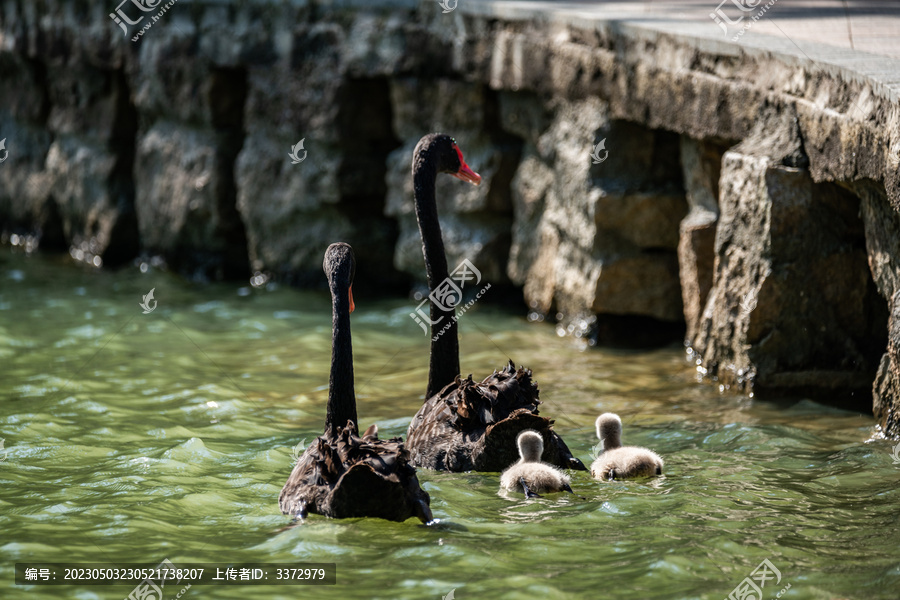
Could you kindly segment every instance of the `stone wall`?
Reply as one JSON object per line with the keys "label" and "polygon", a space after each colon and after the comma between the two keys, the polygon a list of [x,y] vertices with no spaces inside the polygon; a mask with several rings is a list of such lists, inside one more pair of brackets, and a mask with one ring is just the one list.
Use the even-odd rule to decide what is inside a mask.
{"label": "stone wall", "polygon": [[[127,263],[140,253],[163,256],[171,268],[196,278],[246,277],[256,270],[299,285],[320,285],[323,248],[341,239],[357,248],[360,281],[404,292],[425,278],[411,195],[410,158],[420,135],[437,129],[452,134],[485,182],[478,188],[444,177],[436,187],[450,264],[468,257],[491,282],[519,287],[529,312],[558,318],[574,333],[603,341],[606,330],[634,337],[636,328],[683,333],[698,369],[721,385],[769,394],[798,393],[865,409],[873,393],[875,412],[888,434],[900,435],[900,213],[900,107],[897,90],[855,67],[831,62],[827,49],[772,50],[699,38],[678,29],[585,19],[562,10],[552,14],[505,2],[470,2],[445,15],[434,2],[323,2],[179,0],[133,43],[139,25],[122,30],[108,16],[115,4],[93,0],[0,3],[0,131],[10,155],[0,166],[0,231],[28,235],[47,250],[69,250],[74,258],[107,267]],[[304,161],[294,165],[288,154],[295,148]]]}

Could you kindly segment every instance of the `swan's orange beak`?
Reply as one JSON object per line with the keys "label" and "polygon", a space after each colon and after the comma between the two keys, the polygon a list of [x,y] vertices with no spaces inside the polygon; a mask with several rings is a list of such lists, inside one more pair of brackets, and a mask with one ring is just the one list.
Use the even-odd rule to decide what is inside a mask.
{"label": "swan's orange beak", "polygon": [[349,310],[351,314],[355,309],[355,304],[353,299],[352,288],[352,284],[349,288],[349,298],[350,306]]}

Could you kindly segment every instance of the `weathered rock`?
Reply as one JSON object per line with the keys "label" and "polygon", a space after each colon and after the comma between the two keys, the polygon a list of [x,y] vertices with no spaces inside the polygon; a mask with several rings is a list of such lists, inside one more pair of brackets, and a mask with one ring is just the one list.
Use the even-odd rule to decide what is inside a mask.
{"label": "weathered rock", "polygon": [[73,247],[80,247],[88,253],[84,256],[97,267],[101,261],[94,261],[94,257],[100,257],[105,264],[121,263],[137,254],[136,225],[131,195],[124,189],[118,189],[114,183],[119,172],[119,156],[107,150],[105,145],[75,136],[63,136],[56,139],[50,147],[45,164],[50,193],[57,208],[67,243]]}
{"label": "weathered rock", "polygon": [[3,25],[4,52],[0,64],[0,103],[4,108],[0,120],[8,147],[14,148],[0,178],[5,179],[15,207],[8,212],[0,199],[0,226],[39,232],[44,247],[89,246],[93,263],[118,264],[132,257],[138,249],[130,176],[133,152],[134,112],[129,103],[129,92],[122,69],[126,53],[110,44],[108,32],[98,27],[99,13],[88,18],[87,11],[72,9],[71,3],[52,1],[40,4],[4,5],[0,21]]}
{"label": "weathered rock", "polygon": [[67,243],[71,246],[88,247],[91,260],[96,266],[93,256],[99,256],[105,264],[121,264],[135,256],[139,250],[131,174],[134,136],[136,124],[134,109],[130,104],[129,91],[122,73],[79,65],[64,65],[49,68],[49,97],[50,105],[47,128],[55,138],[46,157],[45,170],[48,191],[56,205]]}
{"label": "weathered rock", "polygon": [[[591,313],[646,316],[675,322],[682,320],[675,250],[678,239],[678,224],[686,209],[684,199],[678,188],[681,174],[671,168],[678,155],[674,140],[625,123],[609,122],[604,105],[595,99],[554,106],[556,117],[535,140],[527,140],[523,160],[513,181],[514,213],[513,239],[508,270],[513,282],[523,285],[527,304],[537,312],[546,313],[555,308],[569,318]],[[501,122],[511,130],[531,136],[539,131],[545,112],[541,106],[530,107],[510,93],[501,96]],[[601,162],[593,165],[592,150],[601,139],[606,139],[606,150],[597,151]]]}
{"label": "weathered rock", "polygon": [[0,134],[5,142],[5,150],[0,151],[0,157],[5,154],[5,159],[0,168],[0,228],[16,232],[36,232],[42,245],[58,249],[66,247],[56,204],[50,195],[48,178],[44,167],[51,142],[51,135],[40,126],[27,124],[4,115],[0,119]]}
{"label": "weathered rock", "polygon": [[[274,65],[250,68],[246,127],[248,134],[237,161],[238,209],[247,228],[250,256],[254,269],[271,271],[289,281],[321,284],[321,261],[325,248],[334,241],[346,241],[355,247],[359,267],[356,276],[361,282],[390,283],[400,279],[391,265],[397,232],[395,220],[384,217],[385,189],[385,156],[398,145],[391,128],[391,111],[388,84],[385,78],[340,78],[347,68],[344,52],[347,46],[346,32],[336,24],[317,24],[294,28],[289,45]],[[295,154],[302,161],[295,164],[289,153],[302,140],[304,144]]]}
{"label": "weathered rock", "polygon": [[680,225],[680,238],[678,246],[679,271],[686,326],[686,340],[693,340],[713,281],[714,267],[716,226],[718,219],[718,196],[721,161],[725,148],[717,144],[695,140],[682,135],[680,147],[681,161],[689,212]]}
{"label": "weathered rock", "polygon": [[850,187],[862,199],[860,212],[865,227],[868,262],[874,281],[882,297],[890,303],[895,294],[900,290],[900,213],[889,204],[883,187],[871,181],[861,181]]}
{"label": "weathered rock", "polygon": [[18,233],[36,233],[40,244],[66,248],[55,203],[50,196],[44,164],[53,137],[45,127],[49,104],[40,66],[12,52],[2,51],[0,55],[0,137],[6,149],[0,151],[0,209],[0,230]]}
{"label": "weathered rock", "polygon": [[900,438],[900,349],[900,297],[896,296],[891,301],[892,308],[889,321],[888,334],[888,346],[887,351],[882,357],[875,378],[872,391],[873,399],[873,412],[880,425],[885,436],[895,438]]}
{"label": "weathered rock", "polygon": [[688,216],[684,218],[680,226],[680,240],[678,248],[679,272],[684,314],[686,326],[685,340],[693,340],[697,333],[699,325],[713,281],[714,275],[717,214],[693,207]]}
{"label": "weathered rock", "polygon": [[870,181],[864,181],[851,186],[861,199],[861,214],[865,227],[869,266],[879,293],[886,300],[890,316],[888,327],[888,340],[886,352],[882,357],[873,386],[873,411],[886,435],[900,438],[900,214],[888,202],[883,187]]}
{"label": "weathered rock", "polygon": [[[236,206],[234,162],[242,143],[244,107],[247,87],[245,70],[216,64],[199,52],[197,27],[178,22],[178,27],[163,29],[141,40],[139,67],[134,74],[136,107],[144,117],[142,130],[138,134],[134,176],[137,194],[136,201],[141,243],[146,251],[163,256],[171,268],[192,277],[202,279],[236,278],[249,274],[246,234]],[[176,23],[179,15],[167,12],[163,18]]]}
{"label": "weathered rock", "polygon": [[667,253],[659,255],[641,253],[604,262],[597,280],[590,311],[597,314],[640,315],[652,317],[664,321],[679,321],[681,316],[679,303],[672,300],[679,298],[679,286],[677,276],[672,277],[677,271],[677,259],[674,253]]}
{"label": "weathered rock", "polygon": [[759,389],[818,395],[825,393],[832,402],[854,403],[850,395],[869,387],[884,343],[884,311],[865,265],[866,257],[858,199],[834,184],[815,184],[805,169],[783,164],[805,162],[794,122],[788,118],[761,123],[753,135],[723,157],[716,248],[717,261],[714,280],[693,347],[702,357],[705,369],[725,385],[750,383]]}
{"label": "weathered rock", "polygon": [[160,120],[139,139],[135,175],[137,194],[137,212],[141,239],[146,251],[165,256],[170,266],[181,272],[200,278],[235,278],[248,272],[245,233],[235,207],[232,167],[237,146],[233,135],[216,133],[205,129],[192,130],[182,125]]}

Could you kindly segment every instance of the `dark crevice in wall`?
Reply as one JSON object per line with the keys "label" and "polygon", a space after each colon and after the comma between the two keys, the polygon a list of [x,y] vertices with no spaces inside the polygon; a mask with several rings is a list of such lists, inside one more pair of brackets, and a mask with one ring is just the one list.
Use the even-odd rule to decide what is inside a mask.
{"label": "dark crevice in wall", "polygon": [[223,188],[217,198],[219,203],[217,210],[220,221],[220,234],[225,246],[213,259],[216,264],[215,273],[216,279],[235,279],[247,277],[251,271],[245,227],[236,205],[237,191],[235,176],[235,165],[237,157],[242,148],[245,135],[244,126],[244,107],[246,102],[248,85],[246,68],[236,68],[216,67],[211,70],[211,79],[208,91],[208,99],[211,112],[211,123],[219,139],[218,148],[218,161]]}
{"label": "dark crevice in wall", "polygon": [[631,121],[611,119],[608,126],[595,133],[595,142],[606,139],[607,160],[589,167],[593,185],[604,190],[608,199],[620,198],[610,205],[613,214],[606,213],[598,204],[594,218],[597,229],[594,251],[613,266],[620,260],[632,260],[655,273],[663,273],[669,278],[669,285],[662,285],[666,278],[645,277],[633,292],[633,297],[655,297],[654,304],[658,311],[662,304],[677,307],[670,318],[623,312],[599,313],[589,329],[588,338],[598,346],[629,348],[650,348],[683,342],[686,330],[683,312],[677,253],[681,221],[688,213],[684,178],[681,166],[680,136],[670,131],[650,128]]}
{"label": "dark crevice in wall", "polygon": [[493,146],[501,152],[500,163],[493,177],[488,195],[488,205],[512,218],[512,198],[511,183],[520,162],[525,141],[520,137],[503,129],[500,124],[501,120],[498,93],[484,85],[484,117],[483,128],[488,135]]}
{"label": "dark crevice in wall", "polygon": [[[47,198],[34,217],[34,229],[39,241],[39,245],[46,250],[64,252],[68,249],[62,218],[56,199],[52,194],[48,194]],[[36,119],[40,127],[48,131],[47,126],[51,106],[50,102],[47,67],[43,62],[25,57],[24,62],[34,74],[35,81],[41,82],[41,92],[36,115]],[[46,155],[42,159],[46,165]],[[52,132],[50,138],[52,144]]]}
{"label": "dark crevice in wall", "polygon": [[66,242],[62,219],[56,199],[51,195],[49,195],[36,221],[39,224],[35,232],[39,239],[40,247],[45,250],[49,250],[55,252],[65,252],[68,247]]}
{"label": "dark crevice in wall", "polygon": [[[505,227],[506,232],[492,240],[491,247],[485,248],[485,254],[492,256],[506,256],[503,266],[503,280],[492,282],[491,293],[485,296],[485,302],[509,306],[511,299],[515,298],[514,305],[521,305],[522,288],[509,281],[505,272],[511,248],[513,219],[512,181],[521,162],[525,142],[523,138],[506,130],[501,126],[500,101],[498,92],[485,85],[483,89],[484,107],[484,119],[482,125],[490,140],[492,146],[500,152],[499,163],[491,179],[487,200],[487,206],[490,213],[483,216],[486,221],[499,221],[498,227]],[[480,218],[476,213],[469,218]]]}
{"label": "dark crevice in wall", "polygon": [[[804,292],[810,295],[808,312],[820,318],[804,329],[806,340],[790,339],[791,335],[775,327],[764,340],[750,339],[754,345],[749,354],[757,365],[772,360],[772,355],[781,357],[775,375],[769,379],[758,378],[753,388],[760,398],[787,397],[807,397],[835,407],[869,413],[872,409],[871,383],[874,379],[887,344],[888,320],[888,304],[881,296],[868,266],[865,225],[861,215],[861,197],[834,182],[814,183],[812,196],[818,210],[807,217],[805,226],[822,233],[822,248],[808,243],[803,250],[810,252],[810,262],[804,260],[795,267],[787,263],[787,269],[803,269],[817,274],[814,282],[804,281]],[[798,315],[803,312],[789,297],[778,306]],[[772,242],[776,244],[792,243],[784,238]],[[828,268],[822,268],[821,259],[829,262]],[[851,280],[857,282],[852,286],[845,285]]]}
{"label": "dark crevice in wall", "polygon": [[22,57],[24,64],[28,66],[34,75],[36,81],[41,82],[42,90],[36,113],[36,122],[43,126],[46,126],[50,111],[51,106],[48,91],[49,87],[47,83],[48,78],[47,67],[43,62],[32,58]]}
{"label": "dark crevice in wall", "polygon": [[387,168],[385,158],[402,143],[394,136],[389,80],[385,77],[370,78],[349,78],[344,81],[338,95],[337,133],[341,157],[338,187],[340,197],[337,208],[342,218],[349,222],[352,231],[343,240],[354,247],[358,267],[356,273],[356,290],[370,294],[389,294],[393,286],[395,293],[407,288],[409,277],[393,267],[393,251],[399,236],[399,226],[396,219],[385,216],[387,188],[385,177]]}
{"label": "dark crevice in wall", "polygon": [[135,187],[133,174],[137,133],[137,111],[132,101],[127,79],[123,71],[118,70],[110,74],[116,100],[115,112],[113,117],[112,134],[108,143],[110,151],[116,154],[116,161],[109,183],[109,194],[118,212],[118,217],[110,233],[110,241],[103,255],[104,263],[111,267],[122,266],[139,254],[139,237],[136,213],[134,204],[135,196]]}
{"label": "dark crevice in wall", "polygon": [[640,349],[656,348],[680,343],[685,333],[685,326],[684,322],[665,321],[642,315],[624,315],[598,314],[587,335],[587,339],[592,340],[592,345],[611,348]]}

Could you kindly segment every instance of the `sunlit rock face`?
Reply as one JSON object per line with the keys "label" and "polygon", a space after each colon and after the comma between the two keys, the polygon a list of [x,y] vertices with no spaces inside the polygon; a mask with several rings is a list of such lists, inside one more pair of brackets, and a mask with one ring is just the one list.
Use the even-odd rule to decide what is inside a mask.
{"label": "sunlit rock face", "polygon": [[[597,99],[532,108],[512,93],[501,97],[502,123],[527,137],[522,161],[513,180],[514,214],[513,239],[508,270],[512,281],[523,286],[528,307],[543,314],[555,309],[566,317],[585,314],[636,315],[677,322],[683,319],[676,252],[679,222],[687,211],[678,162],[678,137],[609,119],[607,107]],[[529,119],[543,121],[547,112],[556,116],[547,122],[525,123]],[[603,140],[614,140],[608,146],[593,152]]]}
{"label": "sunlit rock face", "polygon": [[887,349],[881,359],[872,389],[874,413],[885,433],[894,436],[900,435],[900,215],[889,203],[882,187],[870,181],[863,181],[852,186],[861,199],[860,213],[865,226],[868,263],[879,293],[886,302],[889,313]]}
{"label": "sunlit rock face", "polygon": [[754,385],[757,391],[789,392],[825,396],[851,406],[853,394],[866,394],[885,344],[885,308],[868,270],[863,223],[859,216],[860,200],[847,190],[831,183],[814,183],[805,167],[809,165],[794,123],[790,118],[773,118],[723,156],[713,281],[692,347],[702,360],[705,368],[725,385]]}
{"label": "sunlit rock face", "polygon": [[719,193],[719,183],[722,156],[727,148],[726,144],[696,140],[682,135],[680,152],[686,197],[689,207],[689,213],[680,223],[678,248],[679,270],[686,328],[685,339],[690,341],[695,338],[713,280],[714,271],[716,227],[719,215],[718,203]]}
{"label": "sunlit rock face", "polygon": [[0,153],[3,168],[0,173],[0,229],[33,232],[35,241],[49,249],[89,247],[93,265],[115,265],[129,259],[138,249],[130,169],[133,152],[135,118],[133,109],[129,104],[129,89],[125,77],[102,60],[88,61],[65,53],[71,45],[66,29],[50,32],[35,48],[45,53],[38,60],[7,49],[0,57],[0,139],[4,146]]}

